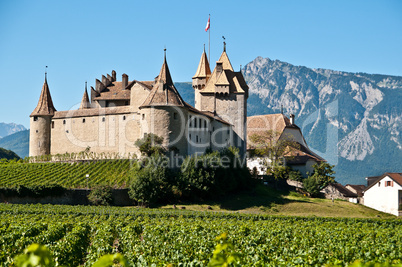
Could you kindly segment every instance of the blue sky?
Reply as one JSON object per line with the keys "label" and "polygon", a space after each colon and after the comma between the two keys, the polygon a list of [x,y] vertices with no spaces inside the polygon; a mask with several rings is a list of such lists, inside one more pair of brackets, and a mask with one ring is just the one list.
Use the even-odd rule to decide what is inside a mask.
{"label": "blue sky", "polygon": [[402,1],[304,1],[300,0],[266,1],[112,1],[47,1],[43,0],[29,1],[12,1],[0,0],[0,71],[2,104],[0,108],[0,122],[14,122],[29,127],[29,115],[36,106],[44,79],[45,66],[48,66],[48,82],[56,109],[65,111],[80,102],[86,80],[89,86],[94,86],[95,79],[115,69],[119,81],[122,73],[127,73],[130,80],[152,80],[158,73],[163,60],[163,47],[167,47],[167,57],[173,81],[190,81],[196,70],[204,44],[208,44],[208,35],[204,30],[209,14],[211,14],[211,62],[217,61],[222,49],[222,36],[226,37],[228,55],[235,70],[260,56],[314,68],[325,68],[353,72],[377,73],[402,76]]}

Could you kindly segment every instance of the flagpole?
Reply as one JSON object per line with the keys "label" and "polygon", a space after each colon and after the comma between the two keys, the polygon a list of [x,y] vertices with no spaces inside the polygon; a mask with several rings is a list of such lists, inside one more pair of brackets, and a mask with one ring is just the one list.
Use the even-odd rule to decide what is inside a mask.
{"label": "flagpole", "polygon": [[[208,53],[209,59],[208,60],[210,66],[210,33],[211,29],[210,31],[210,26],[209,27],[209,36],[208,47],[209,45],[208,49]],[[210,25],[210,13],[209,15],[209,25]]]}

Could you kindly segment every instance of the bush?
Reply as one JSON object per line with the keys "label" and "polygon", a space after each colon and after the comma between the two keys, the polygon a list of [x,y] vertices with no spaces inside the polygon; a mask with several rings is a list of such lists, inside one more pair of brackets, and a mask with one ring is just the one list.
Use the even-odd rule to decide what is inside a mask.
{"label": "bush", "polygon": [[218,197],[227,193],[246,188],[250,185],[252,180],[251,175],[246,166],[241,165],[238,149],[231,147],[218,152],[218,151],[206,153],[201,156],[190,156],[186,158],[181,167],[181,172],[178,178],[178,187],[182,193],[184,198],[191,199],[205,199]]}
{"label": "bush", "polygon": [[165,199],[169,196],[171,185],[169,168],[167,167],[169,163],[167,158],[157,154],[153,154],[145,163],[145,167],[137,172],[137,176],[132,178],[132,182],[129,189],[129,196],[134,200],[140,204],[145,205],[153,204]]}
{"label": "bush", "polygon": [[47,184],[43,185],[39,185],[29,186],[18,185],[14,187],[6,188],[0,188],[0,192],[1,192],[6,196],[30,197],[38,198],[42,197],[53,196],[58,196],[64,194],[66,190],[65,188],[59,185],[55,184]]}
{"label": "bush", "polygon": [[89,202],[93,205],[100,206],[107,206],[111,205],[113,201],[112,194],[112,187],[105,185],[99,185],[92,189],[88,196],[88,198]]}
{"label": "bush", "polygon": [[304,178],[303,185],[304,189],[309,193],[311,197],[315,197],[319,196],[320,192],[320,188],[319,184],[316,179],[315,177],[311,176],[305,179]]}
{"label": "bush", "polygon": [[293,170],[289,171],[288,177],[290,180],[302,182],[303,180],[303,178],[300,172],[301,171],[296,170]]}

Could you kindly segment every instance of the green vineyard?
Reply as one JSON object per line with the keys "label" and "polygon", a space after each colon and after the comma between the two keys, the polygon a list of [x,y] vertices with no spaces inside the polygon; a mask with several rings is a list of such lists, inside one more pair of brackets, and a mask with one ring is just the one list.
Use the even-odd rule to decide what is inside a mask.
{"label": "green vineyard", "polygon": [[127,258],[130,266],[165,266],[169,264],[173,266],[206,266],[216,245],[215,237],[227,231],[229,240],[233,245],[234,249],[239,255],[240,264],[244,266],[322,266],[326,264],[337,264],[344,265],[356,260],[384,262],[399,262],[402,258],[402,248],[400,244],[402,237],[402,221],[395,219],[390,220],[378,219],[340,219],[328,218],[273,216],[231,213],[198,212],[178,210],[165,210],[107,207],[34,205],[14,205],[0,204],[0,261],[2,266],[12,265],[15,256],[21,253],[23,248],[32,243],[43,244],[47,246],[58,265],[69,266],[90,266],[103,255],[119,252]]}
{"label": "green vineyard", "polygon": [[[117,159],[115,160],[106,160],[66,163],[56,162],[37,163],[13,162],[0,163],[0,187],[14,187],[20,185],[28,186],[52,184],[57,184],[65,187],[82,188],[88,185],[92,186],[101,184],[116,187],[123,187],[127,185],[132,175],[131,171],[133,171],[132,164],[134,161],[127,159]],[[88,173],[89,177],[85,177]]]}

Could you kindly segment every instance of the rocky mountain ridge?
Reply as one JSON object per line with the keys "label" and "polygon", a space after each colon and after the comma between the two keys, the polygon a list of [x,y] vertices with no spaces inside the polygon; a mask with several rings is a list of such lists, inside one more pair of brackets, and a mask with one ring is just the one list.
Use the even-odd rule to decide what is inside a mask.
{"label": "rocky mountain ridge", "polygon": [[22,125],[14,123],[6,123],[0,122],[0,138],[2,138],[4,137],[20,131],[25,130],[27,129]]}
{"label": "rocky mountain ridge", "polygon": [[[243,73],[249,86],[248,116],[253,115],[281,112],[281,106],[286,114],[294,114],[298,117],[296,122],[302,130],[308,143],[313,150],[335,165],[338,172],[337,178],[341,183],[353,182],[364,183],[364,177],[378,175],[386,171],[395,171],[402,172],[400,161],[402,154],[402,107],[400,103],[402,99],[402,77],[385,75],[346,72],[323,69],[313,69],[302,66],[295,66],[288,63],[261,57],[257,57],[243,68]],[[348,169],[354,161],[355,169]]]}

